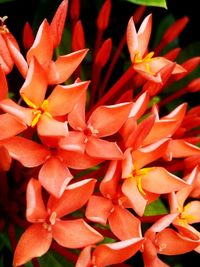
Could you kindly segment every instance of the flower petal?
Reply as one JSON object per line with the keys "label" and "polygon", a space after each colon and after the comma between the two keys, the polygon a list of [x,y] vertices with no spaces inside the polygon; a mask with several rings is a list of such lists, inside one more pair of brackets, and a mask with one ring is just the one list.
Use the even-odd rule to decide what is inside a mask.
{"label": "flower petal", "polygon": [[0,66],[0,79],[1,85],[0,96],[0,100],[1,100],[8,97],[8,86],[5,74],[4,73],[4,72]]}
{"label": "flower petal", "polygon": [[83,219],[75,219],[77,220],[57,221],[52,227],[52,231],[53,237],[59,245],[69,248],[79,248],[94,244],[103,240],[103,236],[101,235],[84,221]]}
{"label": "flower petal", "polygon": [[68,185],[66,189],[60,198],[58,199],[52,196],[49,199],[48,203],[48,207],[52,212],[55,211],[57,215],[58,218],[62,217],[81,208],[88,200],[91,195],[92,195],[96,181],[95,179],[87,179]]}
{"label": "flower petal", "polygon": [[37,129],[38,133],[40,136],[57,137],[63,137],[67,136],[68,132],[68,127],[66,122],[61,122],[49,117],[48,115],[43,114],[40,118],[37,124]]}
{"label": "flower petal", "polygon": [[91,262],[91,251],[93,247],[94,246],[88,246],[84,248],[83,248],[79,255],[79,256],[76,263],[75,267],[78,267],[89,266],[89,265]]}
{"label": "flower petal", "polygon": [[[20,90],[20,94],[25,101],[26,102],[27,97],[28,99],[27,101],[32,102],[31,108],[36,108],[40,107],[45,97],[46,92],[47,88],[47,81],[46,74],[43,69],[42,67],[35,58],[33,58],[30,63],[30,64],[26,78],[26,79],[23,85]],[[26,103],[29,104],[28,102]]]}
{"label": "flower petal", "polygon": [[143,188],[148,191],[151,192],[159,194],[169,193],[175,191],[179,190],[184,187],[188,185],[187,184],[185,181],[170,173],[165,169],[161,167],[153,167],[147,174],[143,175],[141,180],[142,182],[142,188]]}
{"label": "flower petal", "polygon": [[94,129],[98,131],[98,137],[103,137],[112,135],[118,131],[122,126],[127,119],[129,114],[132,107],[132,103],[121,103],[123,104],[118,104],[107,106],[101,106],[96,108],[93,112],[88,121],[88,125],[91,125]]}
{"label": "flower petal", "polygon": [[183,140],[171,140],[170,142],[167,150],[166,153],[171,155],[171,156],[175,158],[188,157],[196,155],[200,155],[200,148],[197,146],[191,144]]}
{"label": "flower petal", "polygon": [[142,116],[148,107],[149,100],[149,96],[147,92],[145,92],[140,96],[139,96],[137,100],[134,103],[130,112],[129,117],[133,117],[137,120]]}
{"label": "flower petal", "polygon": [[42,189],[41,185],[38,180],[31,178],[29,182],[28,183],[26,193],[26,202],[27,206],[26,211],[26,217],[28,221],[33,223],[37,223],[42,220],[45,220],[47,214],[42,197]]}
{"label": "flower petal", "polygon": [[137,186],[136,179],[132,178],[127,178],[123,183],[122,187],[122,191],[124,194],[129,200],[134,210],[139,216],[143,216],[147,202],[147,201],[143,195],[139,191]]}
{"label": "flower petal", "polygon": [[84,94],[88,88],[89,82],[85,81],[87,82],[79,82],[64,86],[58,85],[55,88],[51,94],[48,98],[48,104],[47,111],[53,116],[58,116],[68,114],[73,108],[78,101],[82,94]]}
{"label": "flower petal", "polygon": [[23,166],[30,168],[38,166],[45,162],[46,158],[49,156],[49,152],[45,147],[40,144],[25,138],[18,136],[16,136],[9,139],[4,140],[4,144],[8,151],[10,156],[15,159],[19,161]]}
{"label": "flower petal", "polygon": [[166,229],[165,229],[156,235],[156,237],[157,243],[160,248],[159,252],[160,254],[169,255],[177,255],[189,252],[196,248],[199,244],[199,242],[198,240],[194,240],[187,238],[184,237],[174,231],[174,230],[168,228]]}
{"label": "flower petal", "polygon": [[46,19],[41,23],[41,24],[36,35],[35,40],[32,46],[27,53],[27,61],[30,65],[31,58],[32,59],[34,56],[40,64],[45,68],[47,68],[49,64],[53,54],[53,46],[50,28],[48,23]]}
{"label": "flower petal", "polygon": [[80,64],[83,59],[88,51],[88,49],[83,49],[63,56],[59,56],[55,62],[51,62],[48,72],[48,84],[60,84],[66,81]]}
{"label": "flower petal", "polygon": [[[101,159],[93,158],[85,153],[81,153],[73,151],[70,151],[62,150],[59,152],[60,156],[64,159],[64,161],[69,168],[78,169],[87,169],[93,167],[97,165],[103,161],[103,159]],[[78,157],[78,162],[77,160]]]}
{"label": "flower petal", "polygon": [[70,131],[69,133],[68,131],[67,137],[63,138],[60,139],[59,144],[60,147],[65,150],[71,151],[75,151],[80,153],[84,153],[86,145],[84,141],[85,141],[86,137],[83,132]]}
{"label": "flower petal", "polygon": [[130,239],[136,237],[141,237],[141,231],[140,224],[141,226],[140,220],[135,217],[131,212],[123,208],[118,205],[115,205],[114,208],[113,212],[111,214],[108,218],[109,224],[112,232],[121,240],[125,240]]}
{"label": "flower petal", "polygon": [[58,198],[62,195],[67,185],[72,178],[72,176],[68,169],[63,162],[59,159],[55,157],[51,157],[45,162],[39,172],[39,177],[38,177],[41,184],[48,192]]}
{"label": "flower petal", "polygon": [[7,150],[4,146],[0,145],[0,172],[3,171],[8,171],[10,168],[11,162],[12,160]]}
{"label": "flower petal", "polygon": [[123,157],[123,155],[120,149],[116,143],[107,141],[105,140],[94,137],[92,137],[92,136],[88,138],[88,141],[86,145],[86,153],[90,156],[96,158],[101,158],[105,160],[107,159],[110,160],[115,160],[122,159]]}
{"label": "flower petal", "polygon": [[99,223],[103,225],[106,225],[108,217],[110,214],[113,207],[112,201],[109,199],[99,196],[92,195],[89,199],[86,210],[85,215],[88,220]]}
{"label": "flower petal", "polygon": [[127,44],[131,59],[132,62],[134,62],[135,55],[136,51],[139,51],[139,47],[138,36],[136,31],[135,24],[132,18],[133,17],[131,17],[128,23],[127,30]]}
{"label": "flower petal", "polygon": [[149,42],[152,29],[152,14],[148,14],[150,15],[146,16],[141,25],[138,31],[138,43],[139,49],[137,50],[141,53],[140,54],[142,58],[146,51],[147,51]]}
{"label": "flower petal", "polygon": [[[23,107],[17,104],[12,100],[9,98],[7,99],[3,99],[0,103],[0,108],[11,115],[12,115],[17,118],[16,119],[16,120],[18,119],[23,124],[31,125],[31,124],[33,117],[33,109]],[[11,118],[12,117],[8,118],[11,119]],[[7,122],[6,123],[7,125]]]}
{"label": "flower petal", "polygon": [[148,164],[162,157],[164,154],[167,148],[169,143],[169,139],[165,138],[166,139],[162,139],[150,145],[148,145],[133,151],[132,154],[133,164],[135,169],[139,169]]}
{"label": "flower petal", "polygon": [[39,257],[45,254],[48,250],[51,244],[52,240],[52,235],[44,228],[42,224],[38,223],[32,225],[22,234],[15,250],[13,262],[14,267],[23,265],[35,257]]}
{"label": "flower petal", "polygon": [[1,114],[0,117],[0,130],[1,128],[0,135],[0,140],[6,139],[14,136],[24,131],[27,127],[27,126],[18,120],[12,115],[8,114]]}
{"label": "flower petal", "polygon": [[143,243],[143,239],[141,238],[133,238],[127,240],[109,244],[102,244],[96,247],[96,248],[93,253],[93,257],[95,258],[95,265],[99,267],[103,267],[124,262],[126,260],[135,254],[141,247]]}

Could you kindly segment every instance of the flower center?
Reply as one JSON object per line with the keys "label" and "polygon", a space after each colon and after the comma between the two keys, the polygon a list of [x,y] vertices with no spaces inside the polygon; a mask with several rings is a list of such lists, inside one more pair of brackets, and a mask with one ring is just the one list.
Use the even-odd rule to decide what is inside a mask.
{"label": "flower center", "polygon": [[157,58],[153,58],[154,52],[151,52],[147,54],[144,58],[142,58],[139,51],[136,51],[135,55],[133,59],[133,63],[137,64],[139,63],[143,63],[145,66],[147,72],[153,75],[155,75],[155,72],[151,71],[150,66],[150,64],[149,64],[151,61],[156,59]]}
{"label": "flower center", "polygon": [[43,224],[43,227],[49,232],[51,232],[52,228],[52,224],[53,226],[56,222],[57,218],[56,219],[57,215],[55,211],[50,214],[50,215]]}
{"label": "flower center", "polygon": [[33,102],[24,95],[22,97],[25,102],[29,107],[33,108],[33,117],[31,125],[31,127],[33,127],[37,124],[39,120],[42,115],[43,114],[47,115],[50,118],[52,118],[52,115],[47,111],[48,105],[48,100],[44,100],[40,106],[35,105]]}
{"label": "flower center", "polygon": [[147,173],[153,169],[153,167],[149,167],[151,168],[143,168],[139,170],[137,170],[133,169],[133,170],[127,178],[131,178],[136,179],[136,181],[137,187],[141,194],[142,193],[145,197],[146,193],[143,189],[142,186],[142,177],[147,174]]}

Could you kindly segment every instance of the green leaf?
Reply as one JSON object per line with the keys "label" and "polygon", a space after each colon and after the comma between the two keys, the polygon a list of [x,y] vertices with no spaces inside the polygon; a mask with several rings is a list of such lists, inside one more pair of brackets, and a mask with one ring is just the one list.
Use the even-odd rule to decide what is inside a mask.
{"label": "green leaf", "polygon": [[13,1],[17,1],[15,0],[0,0],[0,4],[3,3],[12,2]]}
{"label": "green leaf", "polygon": [[54,251],[50,251],[43,256],[39,258],[38,259],[41,267],[47,267],[51,266],[56,267],[61,267],[65,266],[72,267],[74,266],[73,263],[70,262],[65,259],[65,258]]}
{"label": "green leaf", "polygon": [[6,247],[11,251],[12,250],[11,247],[10,241],[7,233],[5,232],[1,232],[0,235],[0,250],[5,246]]}
{"label": "green leaf", "polygon": [[146,216],[151,216],[158,215],[167,214],[168,212],[168,211],[164,204],[159,197],[158,199],[157,199],[148,205],[146,206],[144,214]]}
{"label": "green leaf", "polygon": [[167,5],[166,0],[125,0],[131,2],[135,4],[142,5],[150,6],[161,7],[167,9]]}

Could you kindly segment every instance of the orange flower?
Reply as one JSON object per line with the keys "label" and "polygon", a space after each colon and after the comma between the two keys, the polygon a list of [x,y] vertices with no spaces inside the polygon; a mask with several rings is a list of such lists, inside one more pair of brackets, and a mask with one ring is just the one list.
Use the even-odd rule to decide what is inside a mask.
{"label": "orange flower", "polygon": [[36,180],[32,178],[28,183],[26,197],[27,201],[26,218],[32,225],[28,227],[22,235],[17,245],[14,255],[13,263],[14,267],[24,264],[32,259],[32,258],[41,256],[47,252],[51,244],[53,238],[59,245],[70,248],[80,248],[99,242],[104,238],[100,234],[87,224],[83,219],[65,220],[61,220],[60,218],[82,207],[86,202],[94,190],[95,180],[93,179],[88,179],[81,182],[74,183],[67,187],[62,197],[58,199],[50,196],[46,209],[43,202],[40,183]]}
{"label": "orange flower", "polygon": [[[159,70],[163,68],[167,64],[171,63],[171,61],[163,57],[153,57],[154,52],[148,52],[148,45],[151,33],[152,23],[152,16],[150,13],[143,21],[137,33],[134,22],[132,18],[129,21],[127,29],[127,43],[132,63],[133,63],[133,68],[141,75],[147,79],[156,82],[161,83],[162,81],[161,76],[160,78]],[[173,71],[173,74],[185,72],[184,68],[177,64]]]}

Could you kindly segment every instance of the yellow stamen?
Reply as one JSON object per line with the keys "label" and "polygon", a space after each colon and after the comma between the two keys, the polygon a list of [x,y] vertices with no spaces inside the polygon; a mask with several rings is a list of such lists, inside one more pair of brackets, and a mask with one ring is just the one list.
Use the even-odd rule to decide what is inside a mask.
{"label": "yellow stamen", "polygon": [[41,115],[41,111],[38,110],[38,111],[35,115],[32,121],[31,126],[32,127],[34,127],[38,122],[42,114]]}
{"label": "yellow stamen", "polygon": [[29,97],[28,99],[23,93],[21,96],[25,103],[30,107],[34,109],[35,109],[39,108],[30,100],[29,101]]}
{"label": "yellow stamen", "polygon": [[55,224],[57,215],[55,211],[53,212],[52,213],[49,219],[49,220],[52,226],[53,225]]}
{"label": "yellow stamen", "polygon": [[190,208],[190,203],[188,203],[183,209],[182,213],[180,214],[180,218],[187,221],[187,223],[189,223],[193,222],[196,218],[197,217],[193,215],[188,212],[189,206]]}
{"label": "yellow stamen", "polygon": [[127,178],[135,178],[136,180],[137,185],[138,189],[140,192],[141,193],[145,196],[146,194],[147,193],[143,190],[142,185],[142,177],[147,174],[147,173],[153,169],[153,167],[148,167],[150,168],[143,168],[139,170],[134,170],[133,168],[133,170]]}
{"label": "yellow stamen", "polygon": [[155,72],[152,72],[150,68],[149,62],[150,62],[155,59],[157,58],[153,58],[154,53],[153,51],[149,53],[143,58],[141,56],[139,51],[137,51],[136,50],[135,55],[133,59],[133,63],[137,64],[138,63],[144,63],[145,65],[146,71],[152,75],[155,75]]}

